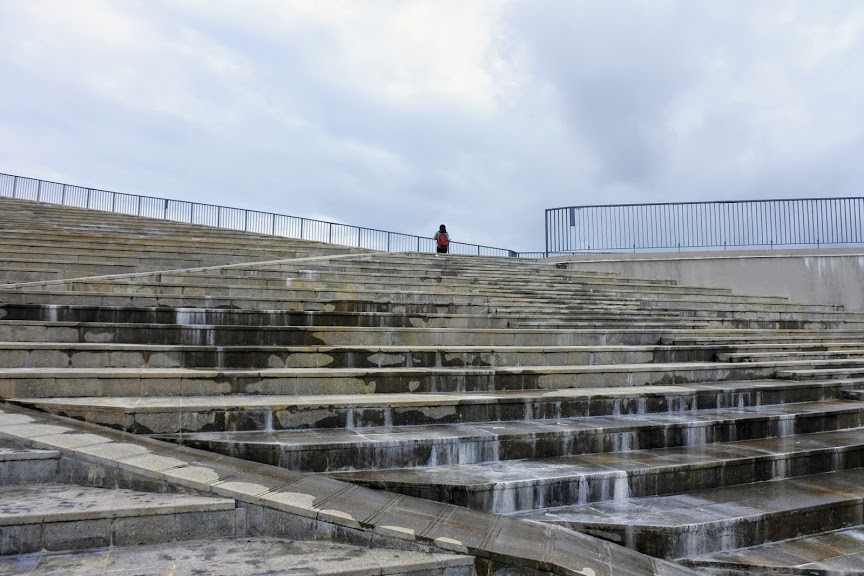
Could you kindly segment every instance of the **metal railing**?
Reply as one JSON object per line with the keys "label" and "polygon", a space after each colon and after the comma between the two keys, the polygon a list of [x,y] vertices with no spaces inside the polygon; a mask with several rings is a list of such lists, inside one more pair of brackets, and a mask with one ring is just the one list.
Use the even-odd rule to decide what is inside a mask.
{"label": "metal railing", "polygon": [[[305,218],[231,207],[121,193],[0,173],[0,196],[62,205],[213,227],[390,252],[435,252],[435,243],[432,238]],[[517,252],[507,249],[453,241],[449,247],[449,253],[494,256],[518,256]]]}
{"label": "metal railing", "polygon": [[688,250],[709,248],[740,249],[791,247],[821,247],[857,245],[864,243],[864,198],[858,197],[731,201],[576,206],[547,209],[545,215],[546,255],[599,252]]}

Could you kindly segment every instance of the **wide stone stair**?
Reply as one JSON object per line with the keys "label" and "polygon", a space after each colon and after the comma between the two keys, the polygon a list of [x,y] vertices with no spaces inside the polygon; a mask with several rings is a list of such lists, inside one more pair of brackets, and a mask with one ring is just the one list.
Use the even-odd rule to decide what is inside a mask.
{"label": "wide stone stair", "polygon": [[[0,289],[0,396],[9,403],[222,454],[450,504],[565,531],[576,530],[679,565],[685,574],[860,574],[862,511],[864,315],[828,306],[794,304],[782,299],[573,270],[543,261],[457,256],[355,253],[306,247],[306,252],[219,264],[203,261],[185,269],[142,268],[109,277],[59,275],[39,278],[23,262]],[[652,571],[672,570],[672,564],[653,563]],[[608,574],[631,573],[616,565]]]}

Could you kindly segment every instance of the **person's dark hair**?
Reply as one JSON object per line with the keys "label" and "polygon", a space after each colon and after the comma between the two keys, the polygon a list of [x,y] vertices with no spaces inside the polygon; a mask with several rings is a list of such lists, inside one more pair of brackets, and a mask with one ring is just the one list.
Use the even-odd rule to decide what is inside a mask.
{"label": "person's dark hair", "polygon": [[446,233],[446,226],[443,224],[442,223],[439,227],[439,232]]}

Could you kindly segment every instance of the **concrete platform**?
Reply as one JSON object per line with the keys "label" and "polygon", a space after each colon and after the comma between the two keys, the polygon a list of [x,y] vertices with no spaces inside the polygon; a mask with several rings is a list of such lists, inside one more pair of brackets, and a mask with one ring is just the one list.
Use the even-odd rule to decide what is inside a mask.
{"label": "concrete platform", "polygon": [[78,576],[189,576],[206,574],[210,576],[252,576],[286,574],[296,574],[344,576],[474,576],[474,557],[466,555],[373,549],[328,542],[315,542],[268,538],[241,538],[237,539],[211,539],[163,545],[112,547],[77,553],[55,553],[45,552],[0,558],[0,576],[34,576],[63,575]]}
{"label": "concrete platform", "polygon": [[233,499],[204,497],[181,494],[147,493],[121,489],[110,489],[51,483],[0,486],[0,555],[20,554],[44,550],[71,550],[113,545],[129,545],[215,537],[234,537],[246,532],[244,509],[236,509]]}

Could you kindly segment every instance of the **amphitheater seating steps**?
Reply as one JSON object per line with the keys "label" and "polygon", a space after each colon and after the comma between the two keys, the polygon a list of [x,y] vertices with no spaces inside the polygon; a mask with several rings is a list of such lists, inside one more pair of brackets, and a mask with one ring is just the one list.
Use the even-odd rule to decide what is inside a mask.
{"label": "amphitheater seating steps", "polygon": [[[8,403],[231,456],[461,506],[505,517],[512,535],[543,522],[549,543],[579,530],[678,564],[647,562],[630,571],[617,564],[610,574],[724,573],[723,562],[744,564],[760,555],[753,546],[782,546],[779,541],[847,530],[844,542],[852,541],[862,520],[860,486],[864,467],[864,314],[835,306],[790,303],[786,299],[573,270],[544,261],[431,254],[385,254],[230,232],[187,225],[20,203],[7,204],[21,222],[0,232],[0,249],[17,255],[0,269],[0,396]],[[864,552],[863,543],[829,556],[837,567]],[[738,571],[755,574],[777,567],[767,559]],[[17,253],[14,244],[28,230],[37,232]],[[587,574],[555,564],[547,570]]]}

